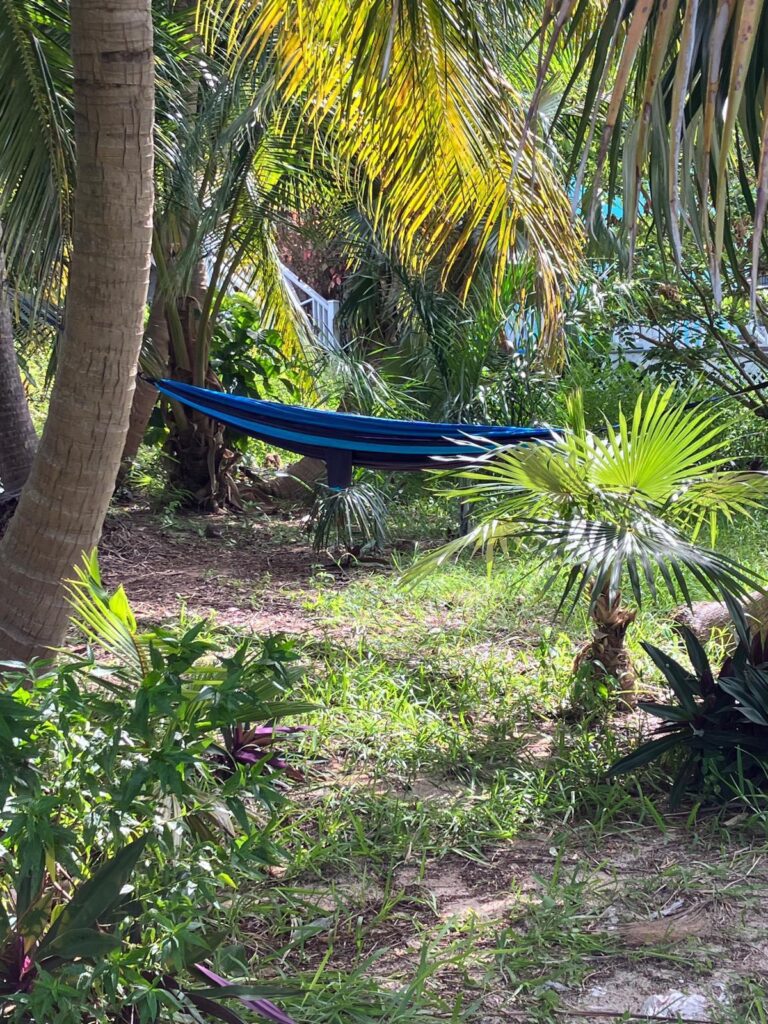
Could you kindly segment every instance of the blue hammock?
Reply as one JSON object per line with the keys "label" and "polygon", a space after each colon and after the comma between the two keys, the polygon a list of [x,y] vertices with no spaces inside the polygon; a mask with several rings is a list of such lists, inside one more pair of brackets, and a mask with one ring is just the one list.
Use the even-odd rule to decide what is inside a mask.
{"label": "blue hammock", "polygon": [[329,488],[340,489],[351,485],[353,466],[399,471],[418,470],[434,467],[434,458],[479,455],[496,446],[552,438],[553,430],[548,427],[506,427],[439,423],[385,419],[355,414],[319,410],[248,398],[197,387],[169,379],[151,381],[166,396],[246,434],[300,454],[326,461]]}

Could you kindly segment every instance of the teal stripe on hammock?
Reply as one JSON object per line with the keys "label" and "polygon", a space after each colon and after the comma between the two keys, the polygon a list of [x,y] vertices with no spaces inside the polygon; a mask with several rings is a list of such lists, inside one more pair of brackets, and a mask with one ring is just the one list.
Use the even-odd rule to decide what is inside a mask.
{"label": "teal stripe on hammock", "polygon": [[[356,452],[367,452],[418,457],[457,456],[468,453],[468,449],[480,454],[489,450],[493,444],[484,445],[478,441],[462,438],[463,444],[455,443],[438,447],[425,445],[417,448],[366,442],[354,439],[339,439],[321,435],[312,435],[245,421],[229,413],[218,411],[212,412],[210,408],[189,398],[179,399],[175,396],[170,395],[177,400],[181,400],[183,404],[254,436],[274,440],[283,440],[287,442],[284,446],[290,448],[290,442],[321,448],[331,448]],[[167,394],[164,388],[159,389]]]}

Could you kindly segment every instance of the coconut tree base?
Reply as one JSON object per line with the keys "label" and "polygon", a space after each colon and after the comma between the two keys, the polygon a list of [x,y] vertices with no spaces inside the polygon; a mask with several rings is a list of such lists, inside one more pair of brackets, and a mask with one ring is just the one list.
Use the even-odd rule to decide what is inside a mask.
{"label": "coconut tree base", "polygon": [[221,432],[206,431],[204,423],[190,423],[186,429],[174,432],[168,442],[168,452],[170,464],[169,485],[185,496],[184,505],[214,513],[224,506],[242,508],[239,492],[232,472],[240,457],[238,453],[229,449],[224,445]]}

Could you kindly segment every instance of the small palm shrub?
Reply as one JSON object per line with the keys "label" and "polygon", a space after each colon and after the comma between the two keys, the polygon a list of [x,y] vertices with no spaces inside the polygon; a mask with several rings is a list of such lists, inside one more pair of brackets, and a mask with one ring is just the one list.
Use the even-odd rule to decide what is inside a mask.
{"label": "small palm shrub", "polygon": [[613,765],[611,772],[617,774],[632,771],[658,759],[672,756],[677,758],[677,769],[671,793],[671,803],[676,806],[689,788],[706,796],[730,797],[742,791],[745,785],[765,789],[768,784],[768,636],[751,631],[741,607],[728,602],[739,643],[735,652],[727,656],[716,673],[695,634],[686,628],[683,633],[691,668],[687,668],[655,646],[647,643],[642,645],[661,672],[675,699],[667,704],[641,702],[639,706],[662,722],[653,738]]}
{"label": "small palm shrub", "polygon": [[162,1020],[242,1020],[228,1004],[232,999],[279,1024],[290,1024],[290,1018],[269,1000],[275,986],[231,985],[216,970],[216,949],[227,933],[226,906],[243,883],[254,880],[280,857],[268,837],[272,808],[286,800],[290,763],[278,748],[300,727],[282,724],[285,717],[305,714],[310,706],[290,698],[301,673],[292,645],[279,637],[243,641],[230,651],[205,634],[203,625],[140,632],[122,587],[110,595],[102,586],[95,557],[85,561],[70,589],[75,619],[87,641],[82,654],[64,657],[57,665],[4,664],[0,672],[0,1008],[7,1019],[22,1024],[153,1024]]}
{"label": "small palm shrub", "polygon": [[340,490],[333,490],[323,486],[317,496],[308,520],[307,529],[312,537],[313,548],[317,551],[338,549],[352,553],[381,548],[386,544],[388,538],[386,501],[380,490],[374,485],[362,482]]}
{"label": "small palm shrub", "polygon": [[545,589],[562,584],[559,609],[584,600],[595,626],[594,634],[577,658],[576,667],[587,666],[594,675],[616,678],[626,689],[634,679],[624,637],[637,611],[624,605],[622,596],[628,589],[639,608],[645,591],[655,597],[660,588],[690,603],[689,581],[695,581],[712,597],[739,596],[762,585],[753,572],[699,542],[703,530],[708,531],[711,545],[715,542],[719,520],[747,514],[766,503],[768,477],[764,473],[727,471],[724,431],[711,406],[693,408],[673,403],[673,388],[638,397],[631,418],[620,411],[617,427],[606,421],[604,437],[586,430],[580,393],[574,393],[568,404],[568,424],[550,440],[495,449],[452,474],[465,483],[447,494],[478,507],[477,524],[466,535],[427,555],[408,574],[414,580],[462,551],[484,549],[491,560],[496,549],[512,545],[554,567]]}

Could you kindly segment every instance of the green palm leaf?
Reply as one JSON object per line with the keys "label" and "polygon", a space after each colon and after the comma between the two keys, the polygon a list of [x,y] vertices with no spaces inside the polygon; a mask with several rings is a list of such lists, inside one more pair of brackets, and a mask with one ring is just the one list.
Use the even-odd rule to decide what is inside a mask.
{"label": "green palm leaf", "polygon": [[447,492],[480,507],[479,523],[469,534],[422,558],[406,576],[413,581],[465,550],[485,550],[487,557],[512,543],[556,568],[545,589],[566,574],[560,606],[587,595],[590,613],[601,599],[616,600],[621,589],[628,586],[639,606],[646,590],[655,597],[659,588],[690,603],[689,580],[696,581],[712,598],[741,597],[764,586],[759,575],[713,550],[695,543],[703,523],[708,523],[715,538],[718,519],[746,515],[768,504],[768,477],[765,473],[723,472],[724,434],[716,416],[673,403],[674,392],[656,390],[647,398],[640,396],[630,419],[621,411],[617,429],[610,426],[604,439],[584,431],[578,396],[571,402],[571,419],[576,429],[567,429],[559,439],[498,449],[453,474],[467,484]]}
{"label": "green palm leaf", "polygon": [[[768,48],[763,44],[768,30],[768,5],[759,0],[640,0],[636,3],[589,5],[596,22],[593,34],[575,34],[577,63],[591,69],[581,117],[575,136],[574,165],[588,166],[592,140],[584,125],[603,117],[604,129],[596,151],[591,185],[594,210],[607,162],[610,180],[624,180],[624,225],[628,233],[631,266],[639,223],[638,206],[641,183],[649,183],[655,227],[669,238],[679,264],[687,230],[708,255],[716,301],[721,299],[720,266],[725,250],[733,267],[735,284],[748,277],[729,238],[732,200],[741,192],[753,221],[751,288],[754,305],[768,203],[768,105],[763,94],[768,73]],[[539,73],[544,80],[554,69],[582,5],[573,10],[568,0],[556,0],[542,25],[544,64]],[[575,98],[580,85],[580,75],[569,81],[557,115],[561,122],[569,115],[568,97]],[[610,97],[596,84],[610,82]],[[568,19],[564,31],[558,26],[557,15]]]}
{"label": "green palm leaf", "polygon": [[351,177],[363,175],[359,203],[388,245],[396,240],[401,256],[416,270],[439,261],[446,276],[460,260],[466,290],[484,252],[494,253],[493,279],[499,288],[507,262],[522,250],[536,263],[539,300],[546,313],[540,346],[543,357],[556,360],[560,352],[561,288],[571,275],[579,247],[578,233],[570,223],[568,202],[549,164],[524,131],[524,103],[501,72],[500,47],[493,8],[447,0],[406,0],[394,5],[377,0],[285,3],[280,0],[223,0],[198,6],[201,29],[211,45],[224,34],[242,66],[258,63],[269,99],[283,109],[301,109],[302,119],[332,143],[335,155]]}
{"label": "green palm leaf", "polygon": [[8,267],[18,281],[36,283],[35,297],[45,298],[40,283],[47,287],[60,267],[70,233],[70,200],[74,162],[68,20],[66,7],[54,0],[1,0],[0,7],[0,111],[3,142],[0,146],[0,221],[3,225],[3,242]]}

